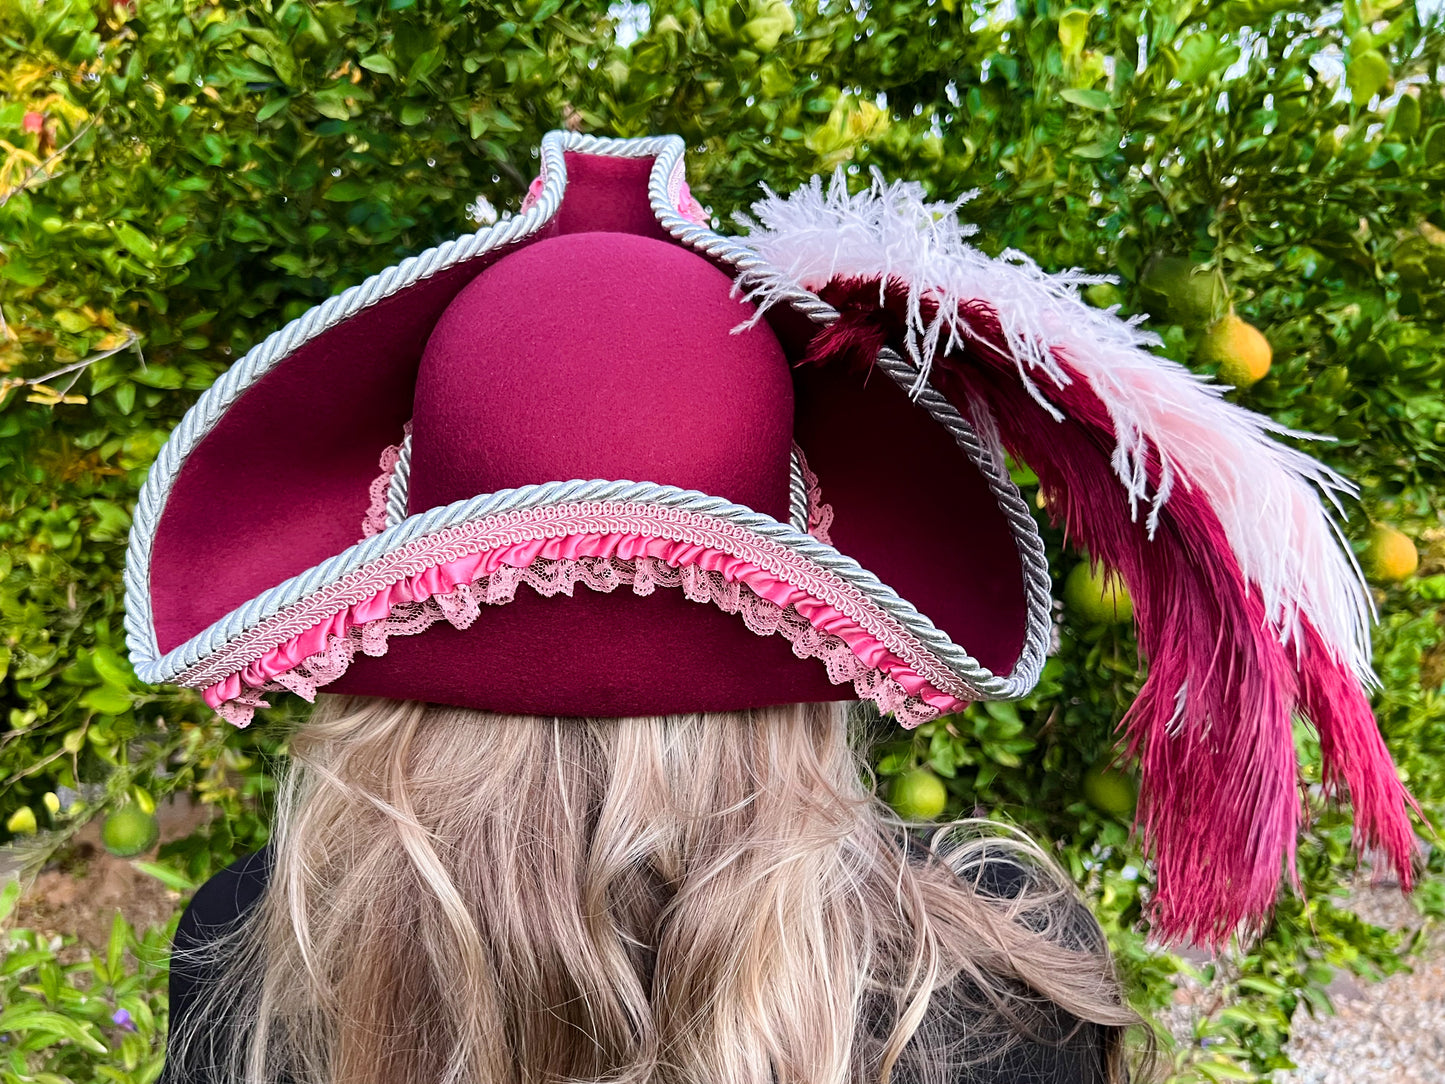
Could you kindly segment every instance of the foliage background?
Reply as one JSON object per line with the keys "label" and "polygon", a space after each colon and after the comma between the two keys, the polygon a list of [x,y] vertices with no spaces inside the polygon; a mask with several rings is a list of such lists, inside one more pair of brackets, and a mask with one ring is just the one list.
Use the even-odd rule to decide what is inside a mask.
{"label": "foliage background", "polygon": [[[1121,283],[1090,298],[1149,316],[1169,356],[1191,363],[1207,316],[1149,286],[1160,257],[1187,259],[1274,344],[1271,375],[1237,398],[1291,426],[1338,436],[1314,450],[1363,486],[1345,529],[1358,545],[1374,520],[1393,522],[1417,540],[1425,560],[1417,576],[1379,591],[1377,710],[1389,743],[1436,830],[1444,817],[1445,536],[1438,515],[1445,436],[1445,114],[1442,25],[1403,0],[1293,6],[1273,0],[968,3],[961,0],[671,0],[610,9],[595,0],[8,0],[0,9],[0,667],[0,833],[37,861],[99,812],[187,790],[219,811],[194,837],[165,846],[152,869],[181,889],[263,842],[274,726],[232,733],[191,694],[140,687],[123,656],[119,576],[132,499],[159,444],[200,390],[261,337],[335,291],[521,202],[542,132],[563,125],[624,136],[677,131],[689,141],[692,190],[724,222],[767,182],[780,189],[839,166],[919,179],[938,198],[978,190],[966,209],[989,252],[1018,247],[1046,266],[1117,273]],[[991,705],[885,743],[878,756],[884,774],[924,761],[949,780],[952,814],[982,809],[1053,839],[1105,922],[1146,1013],[1164,1006],[1184,960],[1149,947],[1138,922],[1149,874],[1121,819],[1082,800],[1083,773],[1109,755],[1113,728],[1140,681],[1132,638],[1125,628],[1079,627],[1063,615],[1061,647],[1036,695],[1018,705]],[[1289,1063],[1281,1050],[1297,1003],[1322,1011],[1332,968],[1379,975],[1402,966],[1401,941],[1336,906],[1354,871],[1348,818],[1312,802],[1317,816],[1301,853],[1302,895],[1287,898],[1261,941],[1201,970],[1222,1006],[1167,1056],[1182,1080],[1249,1080]],[[0,1081],[154,1080],[165,1020],[161,931],[118,930],[110,945],[68,964],[33,934],[11,933],[0,972]],[[1445,869],[1436,850],[1417,902],[1435,916],[1445,910]],[[1078,560],[1050,533],[1059,578]],[[1306,780],[1318,782],[1308,733]],[[125,996],[129,1026],[110,1016]]]}

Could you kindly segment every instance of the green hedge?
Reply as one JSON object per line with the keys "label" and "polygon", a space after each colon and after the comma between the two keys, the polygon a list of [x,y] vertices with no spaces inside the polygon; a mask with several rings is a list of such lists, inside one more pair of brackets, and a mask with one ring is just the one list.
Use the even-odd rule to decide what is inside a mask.
{"label": "green hedge", "polygon": [[[192,695],[138,685],[124,658],[118,578],[136,488],[170,427],[230,362],[270,331],[327,296],[437,242],[517,207],[544,131],[563,125],[624,136],[677,131],[692,147],[692,191],[723,221],[757,196],[838,166],[921,180],[939,198],[977,190],[964,212],[980,226],[979,244],[1026,251],[1047,268],[1081,267],[1121,278],[1090,299],[1149,313],[1165,354],[1192,365],[1207,322],[1228,303],[1269,337],[1275,357],[1269,376],[1232,395],[1292,427],[1336,434],[1316,452],[1362,484],[1345,530],[1358,546],[1374,521],[1393,523],[1418,543],[1418,574],[1379,589],[1377,710],[1400,765],[1437,829],[1445,813],[1445,533],[1437,515],[1445,453],[1445,32],[1400,0],[1348,0],[1342,10],[1267,0],[1122,0],[1094,5],[662,0],[648,8],[538,0],[10,0],[0,9],[0,823],[36,861],[94,814],[182,789],[218,804],[223,814],[194,838],[167,846],[165,875],[189,885],[263,838],[273,739],[266,726],[232,733]],[[1062,619],[1062,644],[1039,689],[1021,704],[987,705],[913,733],[878,752],[885,775],[925,763],[947,780],[952,814],[981,807],[1056,841],[1060,858],[1092,896],[1147,1012],[1166,1004],[1173,974],[1187,965],[1148,946],[1139,926],[1149,869],[1130,841],[1127,818],[1084,800],[1084,776],[1109,755],[1113,728],[1140,682],[1132,636],[1124,629]],[[1401,967],[1399,940],[1338,908],[1353,869],[1348,818],[1321,807],[1300,853],[1303,896],[1289,896],[1266,936],[1207,972],[1222,1008],[1173,1056],[1181,1080],[1249,1080],[1287,1062],[1281,1048],[1297,1003],[1323,1008],[1332,968],[1375,974]],[[0,973],[0,1031],[51,1035],[44,1012],[78,1020],[66,992],[118,980],[127,965],[57,970],[47,947],[15,935]],[[93,1044],[35,1039],[0,1052],[0,1080],[151,1080],[155,1059],[130,1032],[83,1022],[101,1048],[130,1036],[133,1059],[103,1057]],[[1161,285],[1167,268],[1198,268],[1209,285],[1202,306]],[[1445,910],[1445,870],[1437,852],[1417,901],[1435,916]],[[1060,580],[1079,559],[1048,533]],[[163,995],[155,981],[140,984],[162,1027]],[[1300,733],[1309,781],[1319,766],[1308,734]],[[619,41],[618,20],[645,27],[639,38]]]}

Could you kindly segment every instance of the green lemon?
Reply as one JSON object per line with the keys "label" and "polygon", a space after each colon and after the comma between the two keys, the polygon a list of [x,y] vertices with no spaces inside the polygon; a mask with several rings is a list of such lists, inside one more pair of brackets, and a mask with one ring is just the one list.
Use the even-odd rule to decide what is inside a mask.
{"label": "green lemon", "polygon": [[1119,575],[1106,572],[1101,564],[1095,572],[1087,560],[1076,565],[1065,579],[1063,590],[1063,600],[1068,611],[1086,624],[1103,625],[1127,622],[1133,618],[1132,598]]}
{"label": "green lemon", "polygon": [[1117,285],[1112,283],[1096,283],[1087,287],[1083,292],[1085,300],[1091,305],[1097,308],[1107,309],[1115,305],[1122,305],[1125,299],[1123,293]]}
{"label": "green lemon", "polygon": [[120,857],[130,857],[149,851],[155,844],[160,833],[157,818],[131,803],[107,816],[102,827],[102,842],[109,852]]}
{"label": "green lemon", "polygon": [[1082,787],[1085,798],[1100,811],[1125,819],[1133,815],[1137,802],[1137,789],[1131,776],[1124,772],[1105,766],[1096,766],[1085,773]]}
{"label": "green lemon", "polygon": [[889,801],[894,810],[906,820],[934,820],[944,811],[948,796],[944,783],[934,772],[927,768],[917,768],[901,774],[893,779],[889,791]]}
{"label": "green lemon", "polygon": [[1148,264],[1140,282],[1151,313],[1164,316],[1179,324],[1189,327],[1202,327],[1212,322],[1227,306],[1228,296],[1219,277],[1209,268],[1180,257],[1156,257]]}

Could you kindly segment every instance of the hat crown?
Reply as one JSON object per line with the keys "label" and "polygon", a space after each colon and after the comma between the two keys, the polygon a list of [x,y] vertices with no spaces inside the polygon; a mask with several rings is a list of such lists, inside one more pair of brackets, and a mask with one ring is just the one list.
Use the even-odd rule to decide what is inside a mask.
{"label": "hat crown", "polygon": [[730,278],[700,256],[671,243],[629,233],[591,232],[557,235],[509,255],[481,272],[448,306],[426,344],[415,389],[409,505],[412,513],[502,489],[572,479],[624,479],[693,488],[786,520],[794,391],[784,352],[765,321],[737,330],[755,311],[732,295]]}

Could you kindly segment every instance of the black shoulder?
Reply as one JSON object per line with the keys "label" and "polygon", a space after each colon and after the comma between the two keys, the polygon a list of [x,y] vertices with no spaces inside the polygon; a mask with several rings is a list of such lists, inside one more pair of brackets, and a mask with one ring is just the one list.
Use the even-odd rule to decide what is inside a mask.
{"label": "black shoulder", "polygon": [[1021,985],[1014,992],[1017,998],[1007,1014],[1001,1014],[972,980],[962,976],[934,991],[927,1013],[905,1051],[894,1079],[899,1084],[1110,1084],[1113,1054],[1122,1038],[1119,1030],[1080,1019],[1042,995]]}
{"label": "black shoulder", "polygon": [[[942,1079],[951,1084],[1105,1084],[1111,1077],[1109,1066],[1119,1039],[1118,1029],[1085,1022],[1036,992],[1020,985],[1014,1021],[996,1017],[989,1010],[988,998],[964,975],[935,991],[929,1011],[910,1047],[917,1053],[928,1050],[949,1069],[930,1072],[920,1064],[900,1065],[899,1084]],[[1005,846],[975,849],[961,862],[930,851],[921,841],[912,840],[909,858],[941,861],[955,872],[962,887],[1008,911],[1017,921],[1062,948],[1078,955],[1078,967],[1097,967],[1108,950],[1104,929],[1080,897],[1057,883],[1054,875],[1031,864],[1027,855]]]}
{"label": "black shoulder", "polygon": [[215,874],[197,890],[182,916],[176,935],[177,947],[204,943],[231,926],[254,906],[266,887],[272,866],[272,853],[269,845],[260,851],[240,858]]}
{"label": "black shoulder", "polygon": [[[260,901],[272,869],[272,852],[269,846],[232,863],[211,877],[196,891],[182,915],[175,934],[169,974],[169,1033],[172,1040],[179,1036],[215,978],[215,960],[205,951],[234,926]],[[204,1062],[200,1054],[193,1054],[191,1066],[183,1066],[169,1054],[158,1084],[209,1084],[215,1078],[212,1070],[196,1068]]]}
{"label": "black shoulder", "polygon": [[[1006,847],[983,850],[963,868],[955,870],[961,880],[980,896],[1006,906],[1016,902],[1021,904],[1015,919],[1034,929],[1048,940],[1073,952],[1103,955],[1108,953],[1107,938],[1100,923],[1071,885],[1059,885],[1055,875],[1042,870],[1025,856]],[[1041,893],[1040,906],[1030,906],[1030,898]]]}

